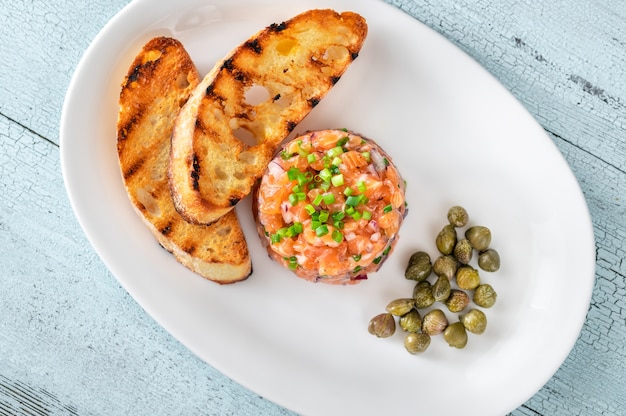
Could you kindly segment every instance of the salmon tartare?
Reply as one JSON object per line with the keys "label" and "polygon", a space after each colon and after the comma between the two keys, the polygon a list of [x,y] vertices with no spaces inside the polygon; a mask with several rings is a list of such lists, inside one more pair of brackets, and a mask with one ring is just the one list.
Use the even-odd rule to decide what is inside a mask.
{"label": "salmon tartare", "polygon": [[271,258],[305,280],[330,284],[353,284],[367,278],[367,274],[378,270],[397,242],[399,230],[406,213],[405,194],[405,183],[388,155],[373,141],[346,130],[323,130],[309,132],[287,143],[269,164],[255,192],[253,207],[259,235]]}

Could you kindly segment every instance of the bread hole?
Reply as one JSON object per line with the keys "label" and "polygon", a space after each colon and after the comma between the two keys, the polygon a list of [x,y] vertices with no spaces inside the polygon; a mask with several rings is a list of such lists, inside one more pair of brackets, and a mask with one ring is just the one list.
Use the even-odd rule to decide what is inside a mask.
{"label": "bread hole", "polygon": [[233,130],[233,136],[247,147],[251,147],[257,145],[258,141],[254,134],[245,128],[241,127]]}
{"label": "bread hole", "polygon": [[223,180],[227,179],[228,175],[227,174],[223,169],[222,167],[218,165],[218,166],[215,167],[214,171],[215,175],[218,180]]}
{"label": "bread hole", "polygon": [[236,179],[241,180],[242,180],[246,179],[247,175],[242,171],[236,171],[233,175]]}
{"label": "bread hole", "polygon": [[289,55],[293,49],[297,44],[296,40],[290,39],[284,39],[280,41],[279,41],[277,45],[276,44],[276,49],[280,54],[285,55]]}
{"label": "bread hole", "polygon": [[148,62],[155,61],[159,59],[162,55],[161,51],[159,50],[149,50],[143,57],[142,64],[146,64]]}
{"label": "bread hole", "polygon": [[258,105],[266,101],[270,98],[270,92],[265,86],[255,84],[250,87],[244,92],[244,98],[245,102],[249,105],[254,106]]}
{"label": "bread hole", "polygon": [[230,226],[226,226],[221,228],[220,227],[217,231],[217,233],[220,237],[224,237],[231,233],[231,228]]}
{"label": "bread hole", "polygon": [[251,165],[255,164],[257,159],[257,155],[253,152],[248,151],[244,151],[239,154],[238,159],[243,162]]}
{"label": "bread hole", "polygon": [[136,195],[138,201],[145,209],[149,214],[155,217],[159,217],[161,215],[161,211],[157,201],[149,191],[144,188],[138,188]]}
{"label": "bread hole", "polygon": [[178,89],[183,89],[187,88],[190,84],[188,77],[188,74],[178,74],[176,81],[176,85]]}
{"label": "bread hole", "polygon": [[349,53],[348,49],[344,46],[340,45],[334,45],[327,48],[323,57],[324,60],[332,60],[330,61],[344,60],[348,57]]}

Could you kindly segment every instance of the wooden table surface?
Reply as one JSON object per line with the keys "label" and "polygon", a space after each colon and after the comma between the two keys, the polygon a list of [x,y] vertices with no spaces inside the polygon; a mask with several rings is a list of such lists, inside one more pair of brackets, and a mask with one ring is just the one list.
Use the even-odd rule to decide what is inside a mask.
{"label": "wooden table surface", "polygon": [[[59,122],[65,93],[75,68],[86,48],[110,18],[125,6],[128,0],[2,0],[0,11],[0,269],[0,415],[284,415],[292,413],[235,383],[197,358],[153,321],[120,286],[92,249],[73,214],[64,187],[59,158]],[[386,0],[445,36],[491,72],[538,120],[565,158],[579,182],[591,213],[596,242],[596,275],[591,303],[582,331],[571,353],[553,377],[512,415],[626,415],[626,90],[626,0],[498,0]]]}

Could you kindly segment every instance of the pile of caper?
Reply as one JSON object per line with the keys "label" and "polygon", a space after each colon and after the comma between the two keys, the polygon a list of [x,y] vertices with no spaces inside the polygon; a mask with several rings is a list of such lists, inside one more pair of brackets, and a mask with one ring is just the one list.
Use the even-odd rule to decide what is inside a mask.
{"label": "pile of caper", "polygon": [[[401,329],[407,333],[404,340],[404,346],[409,353],[416,354],[423,352],[430,346],[431,336],[442,334],[444,339],[451,347],[464,348],[468,341],[468,333],[481,334],[486,330],[487,320],[485,313],[481,310],[470,306],[472,301],[477,307],[490,308],[495,304],[497,295],[492,286],[481,281],[480,271],[470,264],[476,251],[478,255],[477,264],[480,269],[487,272],[496,272],[500,267],[500,257],[497,251],[491,247],[491,232],[487,227],[478,225],[468,227],[469,217],[467,212],[461,205],[449,208],[447,215],[448,222],[438,234],[435,241],[439,256],[433,262],[427,252],[419,251],[411,255],[405,273],[405,279],[417,281],[411,297],[395,299],[386,306],[386,312],[378,315],[370,320],[368,330],[373,335],[383,338],[393,335],[396,329],[396,318]],[[458,315],[458,321],[450,323],[443,309]],[[462,238],[458,238],[457,232],[465,228]],[[436,306],[423,315],[424,309]],[[439,309],[437,303],[443,304]]]}

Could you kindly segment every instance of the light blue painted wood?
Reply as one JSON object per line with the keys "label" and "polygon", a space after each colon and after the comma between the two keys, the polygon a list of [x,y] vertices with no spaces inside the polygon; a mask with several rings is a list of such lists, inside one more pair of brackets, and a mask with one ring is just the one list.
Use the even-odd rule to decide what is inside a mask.
{"label": "light blue painted wood", "polygon": [[[127,1],[1,1],[0,14],[0,154],[0,415],[11,414],[29,405],[31,413],[46,406],[50,414],[87,415],[131,414],[242,415],[284,415],[290,412],[255,395],[196,358],[148,317],[115,281],[89,245],[73,215],[63,187],[59,163],[58,128],[64,94],[76,64],[95,35]],[[626,200],[626,2],[572,0],[535,1],[387,0],[447,37],[487,69],[524,104],[547,131],[576,174],[591,211],[597,247],[597,270],[592,302],[578,342],[555,376],[532,398],[511,415],[626,415]]]}

